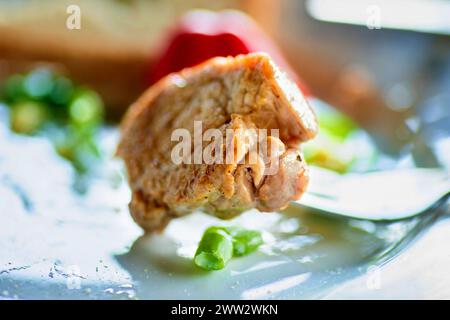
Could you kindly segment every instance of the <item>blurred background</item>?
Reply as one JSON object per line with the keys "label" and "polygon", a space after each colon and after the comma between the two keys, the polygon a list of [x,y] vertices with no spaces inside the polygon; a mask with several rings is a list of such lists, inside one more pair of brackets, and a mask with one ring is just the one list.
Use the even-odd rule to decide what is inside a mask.
{"label": "blurred background", "polygon": [[[213,10],[238,9],[253,17],[263,30],[270,36],[307,88],[310,94],[342,111],[373,135],[379,149],[396,158],[406,157],[420,166],[449,165],[450,97],[450,21],[450,2],[443,0],[350,1],[304,0],[244,0],[212,1],[112,0],[82,1],[19,0],[15,1],[0,1],[0,84],[12,74],[27,71],[42,63],[49,64],[78,83],[87,85],[99,93],[105,104],[107,117],[117,120],[127,107],[148,85],[144,79],[154,64],[169,32],[182,15],[192,8],[203,8]],[[81,8],[81,29],[69,30],[65,25],[69,14],[66,8],[74,3]]]}

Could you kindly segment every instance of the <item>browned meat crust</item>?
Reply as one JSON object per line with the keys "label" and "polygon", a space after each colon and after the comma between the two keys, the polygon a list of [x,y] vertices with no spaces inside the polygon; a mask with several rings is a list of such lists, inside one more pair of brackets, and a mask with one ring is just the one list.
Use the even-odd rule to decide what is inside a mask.
{"label": "browned meat crust", "polygon": [[[265,54],[258,53],[225,58],[214,58],[198,66],[167,76],[144,93],[130,108],[122,124],[122,136],[117,153],[125,160],[132,192],[130,210],[135,221],[147,231],[160,230],[174,217],[186,214],[198,208],[222,218],[230,218],[247,209],[255,207],[262,211],[275,211],[287,206],[290,201],[298,199],[305,190],[308,180],[308,171],[299,150],[299,144],[315,136],[317,129],[315,116],[296,86],[288,80]],[[233,151],[235,162],[223,164],[176,164],[171,160],[172,149],[178,143],[170,140],[174,129],[185,128],[194,136],[194,121],[202,121],[202,131],[213,128],[220,129],[225,135],[226,129],[279,129],[279,138],[269,135],[266,139],[268,146],[274,146],[275,151],[266,158],[258,158],[257,164],[248,162],[253,139],[239,135],[234,136],[235,143]],[[276,159],[278,164],[276,174],[266,175],[270,166]],[[225,141],[222,150],[226,150],[227,145]]]}

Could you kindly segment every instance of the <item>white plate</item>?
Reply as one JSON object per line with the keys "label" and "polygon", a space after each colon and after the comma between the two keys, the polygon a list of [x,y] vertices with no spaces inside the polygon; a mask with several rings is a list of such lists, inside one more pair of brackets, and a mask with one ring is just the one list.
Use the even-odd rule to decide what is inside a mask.
{"label": "white plate", "polygon": [[[72,192],[73,171],[70,165],[55,155],[52,146],[44,139],[18,136],[11,133],[3,123],[0,127],[0,256],[0,297],[16,299],[245,299],[316,298],[324,296],[350,279],[362,275],[385,259],[391,249],[403,239],[416,222],[382,225],[358,221],[336,220],[294,209],[284,214],[265,214],[251,211],[228,223],[263,230],[265,243],[257,252],[245,257],[233,259],[224,270],[213,272],[205,272],[195,267],[191,259],[198,240],[207,225],[225,223],[199,212],[172,222],[163,234],[143,237],[140,229],[132,222],[127,209],[129,191],[120,174],[120,164],[111,160],[106,161],[103,175],[93,181],[87,194],[79,195]],[[107,144],[114,146],[115,131],[106,133]]]}

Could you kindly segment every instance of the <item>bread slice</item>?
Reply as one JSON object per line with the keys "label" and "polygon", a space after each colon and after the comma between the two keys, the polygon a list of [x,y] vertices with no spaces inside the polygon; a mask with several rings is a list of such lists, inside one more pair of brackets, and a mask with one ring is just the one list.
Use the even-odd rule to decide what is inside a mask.
{"label": "bread slice", "polygon": [[[299,90],[275,65],[268,55],[260,53],[224,58],[214,58],[202,64],[165,77],[145,92],[130,108],[123,121],[121,139],[117,154],[125,160],[132,192],[130,210],[134,220],[147,231],[160,230],[174,217],[186,214],[198,208],[222,218],[231,218],[243,211],[254,207],[262,211],[274,211],[284,208],[291,201],[299,198],[304,191],[308,181],[307,168],[299,149],[299,144],[314,137],[318,129],[314,114]],[[173,141],[172,133],[178,129],[184,129],[195,139],[196,121],[201,121],[201,132],[206,133],[208,129],[217,129],[224,137],[220,146],[214,144],[213,151],[219,154],[229,152],[233,156],[223,163],[174,163],[174,149],[180,141]],[[264,141],[271,147],[266,157],[256,157],[257,161],[249,161],[253,146],[260,138],[251,138],[241,133],[248,129],[269,129]],[[200,146],[203,155],[208,144],[201,141]],[[277,163],[275,172],[267,172],[273,163]],[[231,140],[227,137],[227,132],[233,132]],[[195,158],[195,145],[191,155]],[[278,129],[276,135],[271,132]]]}

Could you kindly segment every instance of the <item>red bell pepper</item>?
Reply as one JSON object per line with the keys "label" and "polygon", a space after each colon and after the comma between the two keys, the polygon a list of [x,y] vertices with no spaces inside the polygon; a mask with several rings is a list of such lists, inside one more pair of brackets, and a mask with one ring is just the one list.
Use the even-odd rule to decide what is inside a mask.
{"label": "red bell pepper", "polygon": [[233,56],[261,51],[269,54],[280,67],[289,75],[292,80],[296,81],[303,93],[307,93],[306,87],[299,79],[288,64],[275,44],[251,18],[244,14],[236,11],[224,11],[218,13],[200,10],[195,10],[184,15],[162,44],[161,50],[155,58],[154,63],[148,75],[148,83],[151,85],[169,73],[176,72],[184,68],[196,65],[215,56]]}

